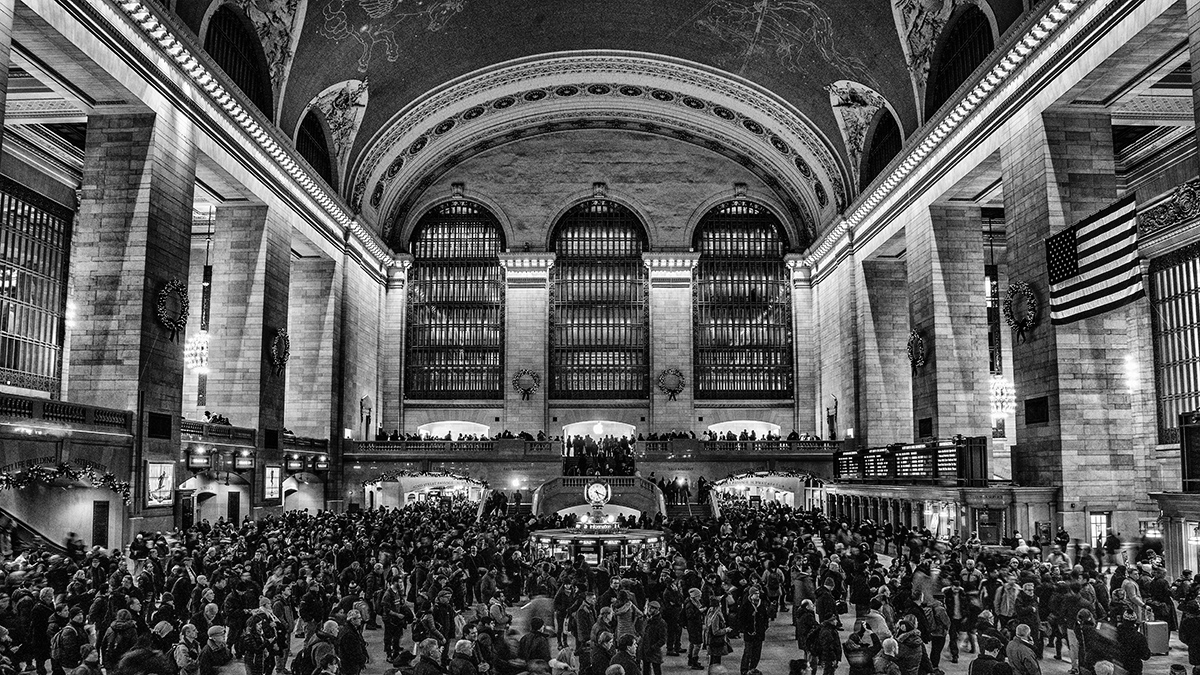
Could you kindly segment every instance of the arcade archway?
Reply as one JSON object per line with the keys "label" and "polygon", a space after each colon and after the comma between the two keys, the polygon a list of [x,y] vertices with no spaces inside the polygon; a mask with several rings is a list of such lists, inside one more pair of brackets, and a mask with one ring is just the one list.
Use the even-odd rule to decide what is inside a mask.
{"label": "arcade archway", "polygon": [[712,486],[713,491],[737,500],[746,500],[752,503],[764,503],[774,502],[791,507],[806,510],[825,509],[825,490],[823,481],[809,473],[788,471],[760,471],[737,474],[715,481]]}

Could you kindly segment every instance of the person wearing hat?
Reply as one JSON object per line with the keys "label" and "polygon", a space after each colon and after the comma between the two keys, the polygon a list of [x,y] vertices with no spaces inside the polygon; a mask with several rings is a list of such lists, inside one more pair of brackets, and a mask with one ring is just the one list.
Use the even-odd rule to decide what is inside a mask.
{"label": "person wearing hat", "polygon": [[80,648],[81,663],[71,670],[69,675],[102,675],[102,671],[100,665],[100,656],[99,651],[89,644],[84,644]]}
{"label": "person wearing hat", "polygon": [[66,670],[74,668],[81,664],[82,658],[80,646],[89,642],[84,625],[84,611],[77,606],[67,611],[69,618],[61,628],[53,634],[50,642],[51,652],[52,671],[55,675],[59,675]]}
{"label": "person wearing hat", "polygon": [[227,629],[221,625],[212,625],[207,632],[207,642],[200,652],[197,661],[197,675],[217,675],[222,667],[232,661],[233,657],[226,643]]}
{"label": "person wearing hat", "polygon": [[370,660],[365,640],[362,634],[363,618],[359,610],[350,610],[346,616],[346,624],[339,630],[337,651],[340,662],[341,672],[345,675],[358,675]]}
{"label": "person wearing hat", "polygon": [[1015,637],[1011,639],[1005,649],[1007,661],[1015,675],[1042,675],[1034,647],[1034,643],[1030,626],[1023,624],[1017,624]]}
{"label": "person wearing hat", "polygon": [[665,648],[667,641],[667,625],[662,615],[662,608],[660,602],[651,600],[648,604],[639,647],[639,657],[643,665],[642,672],[647,675],[652,672],[656,675],[661,675]]}
{"label": "person wearing hat", "polygon": [[683,612],[683,619],[688,635],[688,667],[693,670],[705,669],[698,659],[703,643],[703,637],[705,608],[702,601],[703,595],[701,589],[692,587],[688,591],[688,598],[684,601]]}

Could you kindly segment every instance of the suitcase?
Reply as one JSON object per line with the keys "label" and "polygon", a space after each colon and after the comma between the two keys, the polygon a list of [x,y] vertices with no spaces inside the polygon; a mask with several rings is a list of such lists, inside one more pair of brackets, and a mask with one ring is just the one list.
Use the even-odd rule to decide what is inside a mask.
{"label": "suitcase", "polygon": [[1169,632],[1167,623],[1163,621],[1148,621],[1143,624],[1143,631],[1146,637],[1150,653],[1156,655],[1163,655],[1169,653]]}

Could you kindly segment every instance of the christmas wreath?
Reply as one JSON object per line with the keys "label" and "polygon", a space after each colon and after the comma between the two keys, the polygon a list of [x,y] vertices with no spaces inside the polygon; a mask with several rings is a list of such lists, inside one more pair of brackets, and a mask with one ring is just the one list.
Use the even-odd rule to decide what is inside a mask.
{"label": "christmas wreath", "polygon": [[911,330],[907,345],[907,352],[908,358],[914,370],[924,366],[926,362],[926,346],[923,338],[916,329]]}
{"label": "christmas wreath", "polygon": [[532,395],[540,388],[540,376],[532,370],[527,369],[523,369],[516,372],[512,380],[513,388],[521,394],[523,400],[529,400]]}
{"label": "christmas wreath", "polygon": [[[186,285],[177,278],[173,278],[161,289],[157,296],[156,311],[158,321],[170,331],[170,340],[175,341],[179,332],[183,330],[186,325],[189,314],[189,303]],[[167,303],[172,294],[177,295],[178,310],[174,317],[169,313]]]}
{"label": "christmas wreath", "polygon": [[657,386],[660,390],[668,395],[668,400],[676,400],[677,395],[683,391],[685,387],[685,379],[683,374],[678,368],[669,368],[664,370],[658,375],[657,382]]}
{"label": "christmas wreath", "polygon": [[14,489],[18,490],[37,484],[50,485],[61,479],[72,482],[85,479],[95,487],[106,488],[118,494],[127,507],[132,503],[132,489],[129,482],[119,480],[110,472],[100,474],[90,466],[73,467],[64,462],[59,464],[54,468],[36,466],[17,473],[0,472],[0,490]]}
{"label": "christmas wreath", "polygon": [[270,347],[271,360],[276,374],[281,374],[290,358],[290,337],[287,331],[281,328],[277,330]]}
{"label": "christmas wreath", "polygon": [[[1038,302],[1032,287],[1026,282],[1017,281],[1012,283],[1008,288],[1002,308],[1003,315],[1007,323],[1016,333],[1016,338],[1019,343],[1026,339],[1026,332],[1036,325]],[[1024,310],[1019,318],[1015,313],[1014,306],[1018,300],[1024,300]]]}

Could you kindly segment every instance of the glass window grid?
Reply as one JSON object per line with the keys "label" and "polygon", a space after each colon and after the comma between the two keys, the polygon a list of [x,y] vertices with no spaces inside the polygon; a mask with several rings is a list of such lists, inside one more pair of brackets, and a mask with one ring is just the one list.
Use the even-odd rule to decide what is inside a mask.
{"label": "glass window grid", "polygon": [[1159,443],[1179,443],[1178,419],[1180,414],[1200,409],[1200,245],[1194,244],[1151,262],[1151,312],[1155,361]]}
{"label": "glass window grid", "polygon": [[783,258],[787,248],[777,219],[768,210],[752,202],[736,200],[718,206],[707,214],[697,229],[694,246],[701,256],[695,272],[693,287],[694,336],[693,348],[696,399],[789,399],[793,397],[792,319],[790,277]]}
{"label": "glass window grid", "polygon": [[222,7],[215,12],[211,18],[205,40],[204,49],[261,112],[269,118],[273,118],[272,109],[272,91],[258,34],[247,26],[247,22],[236,12],[228,7]]}
{"label": "glass window grid", "polygon": [[329,184],[333,185],[332,166],[332,160],[327,141],[324,126],[314,110],[310,110],[305,116],[298,130],[296,146],[301,155],[316,172]]}
{"label": "glass window grid", "polygon": [[57,399],[61,384],[61,349],[65,317],[66,291],[66,255],[72,215],[69,210],[12,181],[0,178],[0,378],[13,385],[47,392]]}
{"label": "glass window grid", "polygon": [[936,57],[928,82],[925,110],[926,119],[932,118],[938,110],[954,93],[957,89],[988,56],[994,48],[994,40],[988,19],[978,7],[967,5],[945,30],[946,38]]}
{"label": "glass window grid", "polygon": [[499,255],[505,243],[498,222],[484,208],[470,201],[456,200],[432,208],[419,222],[410,246],[415,260],[409,274],[405,374],[405,397],[413,399],[503,399],[504,302],[507,293]]}
{"label": "glass window grid", "polygon": [[557,258],[551,272],[550,349],[550,397],[558,399],[646,399],[649,395],[649,328],[648,273],[641,257],[646,248],[645,230],[636,215],[621,205],[605,200],[589,200],[569,210],[557,225],[551,242]]}

